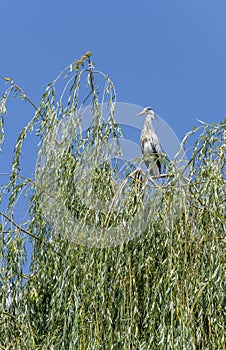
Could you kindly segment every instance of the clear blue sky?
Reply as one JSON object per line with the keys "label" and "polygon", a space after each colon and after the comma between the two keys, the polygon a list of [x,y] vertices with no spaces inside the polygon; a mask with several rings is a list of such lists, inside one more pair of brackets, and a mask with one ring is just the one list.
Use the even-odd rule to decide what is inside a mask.
{"label": "clear blue sky", "polygon": [[[96,67],[110,76],[117,88],[117,101],[132,103],[143,106],[149,105],[168,122],[181,140],[187,131],[197,124],[196,117],[210,123],[222,120],[226,117],[226,100],[225,96],[226,76],[226,0],[213,1],[207,0],[143,0],[139,1],[119,0],[104,1],[48,0],[33,1],[29,0],[2,1],[0,27],[1,37],[0,74],[12,77],[17,84],[21,86],[34,102],[38,103],[45,87],[68,63],[78,58],[88,50],[92,51]],[[6,122],[8,144],[14,140],[20,129],[33,115],[23,111],[23,104],[19,107],[19,102],[13,102]],[[3,83],[0,87],[2,93]]]}

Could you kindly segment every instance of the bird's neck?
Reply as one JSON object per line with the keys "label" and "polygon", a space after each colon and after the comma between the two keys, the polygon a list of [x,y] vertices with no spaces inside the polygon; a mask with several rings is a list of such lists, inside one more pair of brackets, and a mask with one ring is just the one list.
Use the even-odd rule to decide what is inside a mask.
{"label": "bird's neck", "polygon": [[145,129],[149,131],[154,129],[153,126],[152,121],[153,119],[151,115],[147,115],[145,120],[144,127]]}

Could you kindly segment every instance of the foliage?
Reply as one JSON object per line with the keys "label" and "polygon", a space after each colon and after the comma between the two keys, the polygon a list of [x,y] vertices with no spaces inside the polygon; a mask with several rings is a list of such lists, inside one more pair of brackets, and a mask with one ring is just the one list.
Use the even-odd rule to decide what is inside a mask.
{"label": "foliage", "polygon": [[[186,169],[178,169],[172,161],[166,164],[166,177],[161,185],[141,172],[130,169],[121,180],[117,167],[110,162],[111,157],[120,154],[120,130],[114,118],[115,96],[114,86],[108,77],[95,69],[89,52],[80,59],[69,65],[46,89],[37,107],[10,78],[2,78],[10,85],[1,99],[1,126],[3,143],[4,125],[3,121],[9,96],[12,92],[32,104],[35,110],[35,116],[21,132],[16,144],[10,179],[4,191],[9,194],[7,211],[2,213],[0,252],[1,256],[0,349],[218,349],[225,348],[225,212],[225,139],[226,121],[218,124],[204,125],[191,131],[184,139],[183,146],[191,135],[200,132],[187,168],[189,175],[184,176]],[[23,178],[20,169],[20,158],[27,133],[35,131],[40,140],[38,160],[35,179]],[[18,224],[16,218],[17,201],[25,187],[30,189],[29,221]],[[90,102],[92,118],[86,134],[81,132],[81,122],[78,111]],[[101,244],[102,234],[111,230],[121,239],[120,244]],[[103,121],[102,106],[107,101],[108,121]],[[58,94],[57,84],[62,87],[61,77],[66,79],[62,94]],[[27,244],[32,245],[32,258],[27,260]],[[102,207],[87,205],[92,202],[105,203]],[[24,269],[29,264],[29,273],[25,274]],[[81,201],[82,195],[86,196],[86,201]]]}

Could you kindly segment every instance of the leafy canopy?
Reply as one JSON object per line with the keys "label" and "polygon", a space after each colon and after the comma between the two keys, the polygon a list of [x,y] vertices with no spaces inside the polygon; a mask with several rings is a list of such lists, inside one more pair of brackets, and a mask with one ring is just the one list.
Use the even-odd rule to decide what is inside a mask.
{"label": "leafy canopy", "polygon": [[[0,213],[2,218],[0,248],[1,259],[0,328],[0,349],[156,349],[223,349],[225,345],[224,323],[225,319],[225,152],[225,139],[226,121],[212,125],[203,124],[186,135],[182,143],[183,147],[191,135],[199,135],[186,169],[179,169],[173,161],[165,162],[166,173],[162,185],[135,167],[128,168],[123,179],[111,158],[120,154],[120,129],[114,117],[116,97],[114,86],[109,77],[94,68],[90,51],[64,69],[54,81],[48,84],[38,106],[9,78],[1,77],[8,86],[0,101],[1,143],[4,151],[4,122],[10,97],[14,95],[28,102],[34,109],[34,116],[21,131],[16,143],[11,172],[7,183],[1,189],[1,199],[8,204]],[[39,139],[38,159],[34,176],[26,178],[20,165],[24,142],[29,132]],[[25,221],[20,221],[20,200],[25,194],[27,198],[29,214]],[[82,111],[88,107],[88,113],[92,116],[85,134],[82,129]],[[107,104],[107,118],[103,118],[102,109]]]}

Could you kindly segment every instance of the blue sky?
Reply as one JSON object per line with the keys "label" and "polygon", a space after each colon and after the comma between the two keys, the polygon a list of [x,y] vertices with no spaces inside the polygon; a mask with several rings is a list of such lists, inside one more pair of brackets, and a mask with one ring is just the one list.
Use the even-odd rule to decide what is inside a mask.
{"label": "blue sky", "polygon": [[[78,58],[88,50],[92,51],[96,67],[110,76],[115,84],[117,92],[117,100],[142,106],[150,105],[159,115],[167,121],[181,141],[187,131],[199,123],[195,120],[198,118],[210,123],[221,121],[226,117],[225,94],[226,70],[226,0],[211,1],[207,0],[157,0],[143,0],[139,1],[119,0],[106,1],[46,0],[33,1],[27,0],[2,2],[0,27],[1,37],[0,74],[12,77],[17,84],[21,86],[34,102],[38,103],[45,87],[68,63]],[[18,101],[12,101],[6,123],[6,154],[13,147],[16,135],[32,116],[32,110]],[[0,84],[0,93],[4,88],[4,84]]]}

